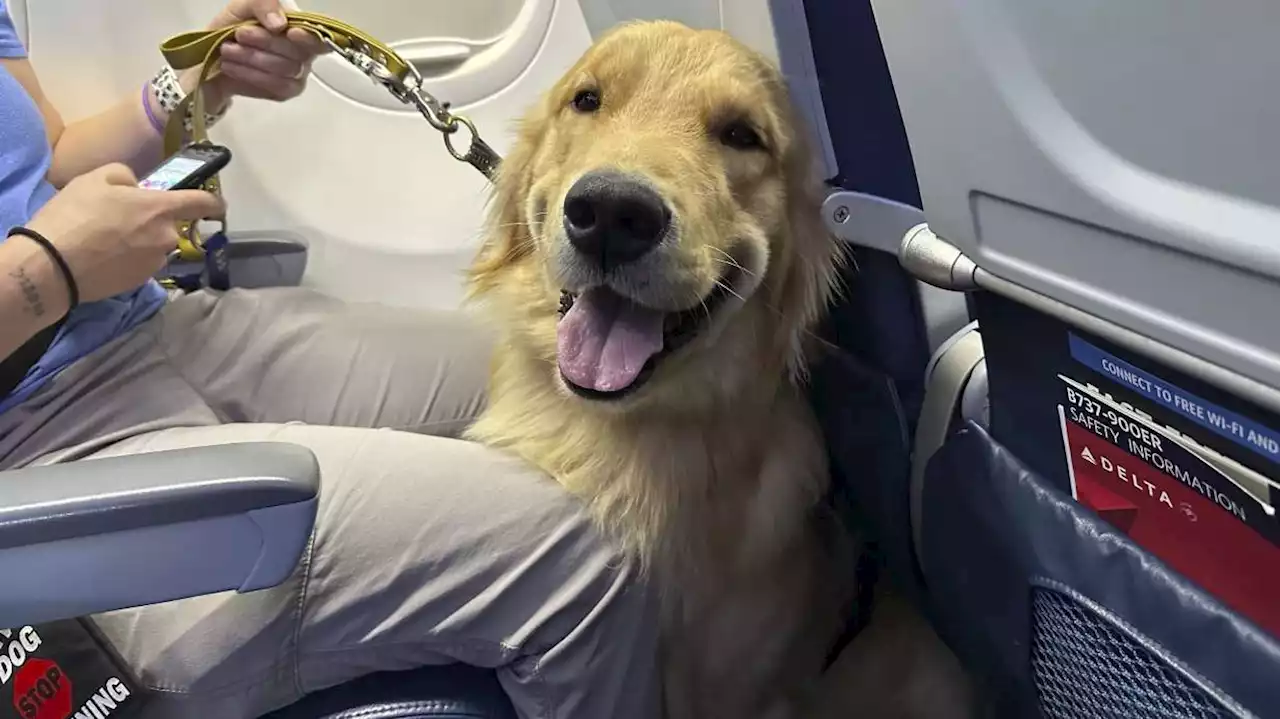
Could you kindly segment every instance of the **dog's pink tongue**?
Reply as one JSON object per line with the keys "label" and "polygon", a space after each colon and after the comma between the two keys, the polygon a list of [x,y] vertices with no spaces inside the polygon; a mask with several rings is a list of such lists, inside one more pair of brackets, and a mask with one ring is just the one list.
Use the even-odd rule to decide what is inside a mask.
{"label": "dog's pink tongue", "polygon": [[560,370],[566,379],[579,387],[605,392],[619,391],[633,384],[646,362],[663,348],[663,312],[640,306],[607,289],[597,288],[581,294],[558,324],[558,359]]}

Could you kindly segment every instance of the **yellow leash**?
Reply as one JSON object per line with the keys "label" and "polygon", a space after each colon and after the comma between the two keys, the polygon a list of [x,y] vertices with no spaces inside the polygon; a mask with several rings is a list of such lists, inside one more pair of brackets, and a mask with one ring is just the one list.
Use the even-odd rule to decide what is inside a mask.
{"label": "yellow leash", "polygon": [[[455,159],[471,165],[491,180],[501,158],[482,140],[469,118],[449,113],[448,107],[423,89],[423,78],[414,66],[384,44],[357,28],[322,14],[306,12],[290,12],[285,15],[289,25],[312,33],[338,55],[356,67],[402,102],[414,106],[443,137],[446,148]],[[219,73],[221,45],[233,38],[238,27],[259,24],[255,19],[216,30],[186,32],[167,39],[160,50],[171,68],[179,70],[200,66],[197,84],[169,116],[164,135],[164,153],[167,158],[192,142],[203,142],[208,140],[203,92],[204,83]],[[198,262],[204,258],[204,244],[194,223],[182,223],[179,227],[179,259]],[[460,153],[452,137],[464,126],[470,134],[469,146]],[[205,185],[206,190],[220,195],[219,179],[215,175]],[[187,132],[185,119],[191,117],[191,132]]]}

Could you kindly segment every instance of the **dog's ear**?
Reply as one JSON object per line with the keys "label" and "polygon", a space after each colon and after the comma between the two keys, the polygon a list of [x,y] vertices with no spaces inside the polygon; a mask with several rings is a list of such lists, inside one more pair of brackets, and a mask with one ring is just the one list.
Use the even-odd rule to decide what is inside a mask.
{"label": "dog's ear", "polygon": [[806,372],[805,359],[817,337],[815,332],[836,294],[841,269],[847,258],[842,245],[827,228],[822,217],[823,186],[819,178],[806,123],[792,109],[788,125],[794,133],[783,159],[783,170],[785,174],[787,229],[790,252],[784,267],[777,305],[784,315],[781,342],[785,343],[790,373],[794,379],[802,379]]}
{"label": "dog's ear", "polygon": [[484,242],[468,273],[470,294],[474,296],[486,294],[498,283],[501,270],[534,250],[534,239],[527,221],[525,202],[532,184],[531,167],[547,125],[546,103],[538,103],[519,123],[513,148],[502,161],[494,181],[494,189],[490,198]]}

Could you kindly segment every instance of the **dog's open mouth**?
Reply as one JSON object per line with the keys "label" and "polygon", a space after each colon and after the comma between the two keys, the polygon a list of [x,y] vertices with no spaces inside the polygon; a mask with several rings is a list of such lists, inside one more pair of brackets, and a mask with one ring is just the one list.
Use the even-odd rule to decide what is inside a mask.
{"label": "dog's open mouth", "polygon": [[624,397],[644,384],[662,359],[686,345],[707,326],[727,297],[732,296],[731,283],[723,279],[698,306],[684,311],[666,312],[644,306],[605,287],[597,287],[576,295],[562,292],[558,333],[558,362],[561,375],[568,387],[577,394],[586,398],[609,400]]}

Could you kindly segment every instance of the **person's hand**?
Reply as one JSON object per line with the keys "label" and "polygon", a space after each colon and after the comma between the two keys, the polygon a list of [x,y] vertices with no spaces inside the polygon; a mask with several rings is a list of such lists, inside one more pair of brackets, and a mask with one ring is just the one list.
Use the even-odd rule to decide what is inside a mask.
{"label": "person's hand", "polygon": [[164,266],[168,255],[177,245],[176,222],[220,217],[225,209],[219,197],[202,190],[167,191],[137,188],[137,176],[125,165],[112,164],[73,179],[36,214],[26,226],[48,239],[65,259],[77,284],[82,302],[94,301],[135,289],[143,284]]}
{"label": "person's hand", "polygon": [[210,24],[209,29],[218,29],[256,18],[261,25],[242,28],[236,31],[234,38],[221,46],[221,74],[210,82],[210,90],[215,93],[215,108],[235,95],[280,101],[291,99],[303,92],[313,59],[326,52],[328,48],[311,33],[297,28],[288,28],[279,0],[231,0]]}

